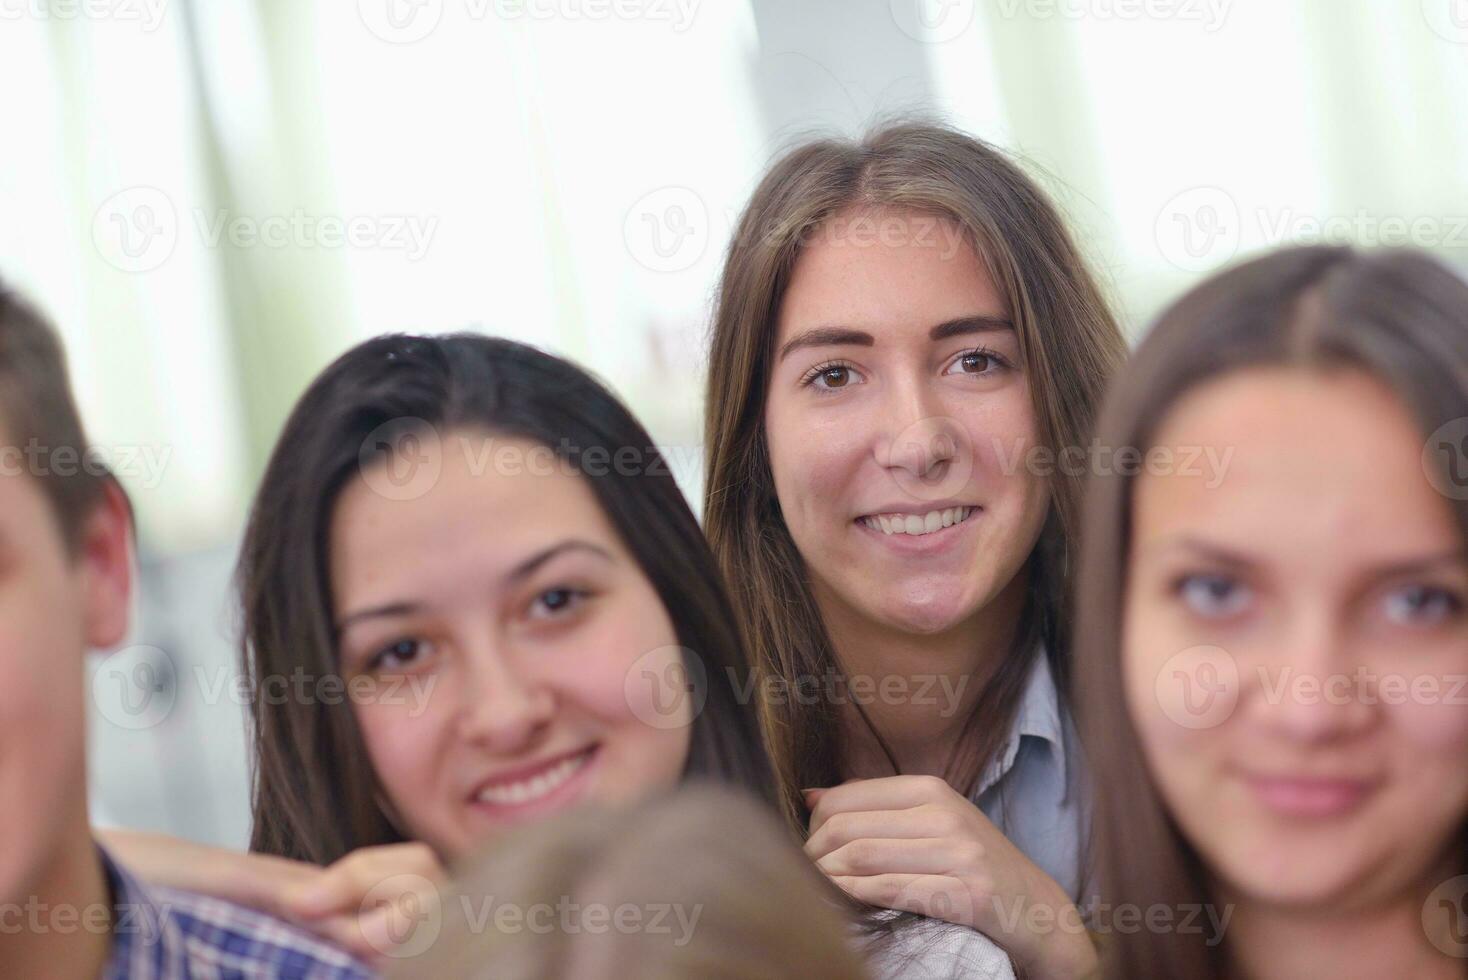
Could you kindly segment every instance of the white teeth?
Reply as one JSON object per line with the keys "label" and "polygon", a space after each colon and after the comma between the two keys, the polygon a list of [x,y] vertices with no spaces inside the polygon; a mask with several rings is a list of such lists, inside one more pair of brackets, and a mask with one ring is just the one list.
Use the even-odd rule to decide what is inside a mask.
{"label": "white teeth", "polygon": [[971,507],[958,507],[942,510],[934,510],[922,515],[906,514],[889,514],[875,515],[861,518],[862,523],[874,530],[879,530],[886,534],[906,534],[918,536],[935,532],[961,522],[968,518],[975,509]]}
{"label": "white teeth", "polygon": [[517,805],[529,802],[546,795],[567,781],[590,757],[589,751],[564,760],[553,767],[528,779],[513,783],[495,785],[482,789],[477,797],[479,802],[501,805]]}

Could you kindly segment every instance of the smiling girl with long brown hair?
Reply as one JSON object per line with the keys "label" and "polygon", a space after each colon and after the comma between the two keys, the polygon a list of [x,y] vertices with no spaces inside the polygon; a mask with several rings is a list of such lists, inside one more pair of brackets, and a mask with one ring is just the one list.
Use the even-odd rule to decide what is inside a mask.
{"label": "smiling girl with long brown hair", "polygon": [[[940,125],[888,126],[860,141],[819,140],[790,151],[766,174],[741,218],[726,260],[712,337],[707,410],[706,531],[730,584],[764,688],[763,718],[788,818],[809,836],[807,851],[849,895],[878,907],[924,913],[982,931],[1002,943],[1032,976],[1075,976],[1094,960],[1073,904],[1081,891],[1087,826],[1083,769],[1064,696],[1070,638],[1065,601],[1082,481],[1070,451],[1083,445],[1105,382],[1123,356],[1123,338],[1058,212],[1034,181],[997,149]],[[1044,935],[1006,913],[1036,907],[1074,919],[1076,929]]]}

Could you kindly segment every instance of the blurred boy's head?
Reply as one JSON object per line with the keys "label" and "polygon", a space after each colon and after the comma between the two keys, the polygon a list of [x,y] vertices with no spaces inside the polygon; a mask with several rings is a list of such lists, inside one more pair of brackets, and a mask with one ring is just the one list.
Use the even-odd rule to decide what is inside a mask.
{"label": "blurred boy's head", "polygon": [[0,820],[5,826],[6,845],[0,849],[0,902],[19,901],[42,885],[59,849],[76,845],[72,837],[86,828],[84,655],[88,649],[118,646],[126,633],[130,586],[128,506],[120,488],[92,462],[67,378],[65,360],[57,335],[36,312],[0,284]]}

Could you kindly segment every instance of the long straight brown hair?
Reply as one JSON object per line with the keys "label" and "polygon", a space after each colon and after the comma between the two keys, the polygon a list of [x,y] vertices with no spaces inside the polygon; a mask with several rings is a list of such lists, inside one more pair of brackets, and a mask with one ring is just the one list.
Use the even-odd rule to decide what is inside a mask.
{"label": "long straight brown hair", "polygon": [[[679,643],[700,662],[684,664],[690,678],[704,678],[706,700],[690,725],[690,751],[684,775],[734,787],[772,804],[773,780],[754,715],[737,697],[749,674],[732,607],[698,524],[647,432],[611,393],[582,369],[535,348],[498,338],[460,334],[444,336],[387,335],[357,345],[324,370],[294,407],[269,462],[248,521],[237,576],[243,622],[245,662],[258,693],[300,673],[313,681],[339,676],[329,562],[331,520],[340,491],[363,471],[362,453],[369,439],[404,422],[523,438],[545,447],[586,480],[598,503],[655,590],[673,623]],[[254,775],[252,850],[326,865],[356,848],[403,840],[387,812],[350,703],[341,698],[256,697],[253,703]],[[629,450],[637,466],[621,464]]]}
{"label": "long straight brown hair", "polygon": [[[779,307],[806,237],[827,220],[850,208],[887,208],[944,218],[956,224],[982,260],[1013,321],[1041,438],[1053,450],[1083,444],[1106,381],[1124,356],[1125,341],[1057,210],[1033,180],[996,148],[940,125],[909,122],[884,126],[860,141],[823,139],[800,146],[781,158],[761,181],[739,222],[726,258],[712,334],[707,401],[705,531],[734,594],[757,674],[797,691],[802,680],[841,671],[810,589],[802,560],[782,518],[767,454],[764,409]],[[969,757],[962,783],[974,780],[1007,732],[1041,641],[1046,645],[1058,678],[1066,677],[1068,545],[1078,526],[1081,478],[1057,474],[1048,518],[1028,567],[1032,586],[1014,650],[984,688],[969,722],[982,718],[984,730],[963,741]],[[809,816],[799,790],[840,782],[841,750],[835,704],[800,705],[788,697],[785,704],[762,704],[762,720],[787,816],[802,834]]]}
{"label": "long straight brown hair", "polygon": [[[1252,367],[1347,368],[1365,371],[1392,388],[1420,425],[1424,441],[1444,423],[1468,416],[1468,284],[1432,258],[1409,251],[1362,253],[1346,248],[1312,247],[1280,251],[1228,271],[1195,288],[1163,314],[1109,394],[1098,425],[1098,438],[1105,447],[1134,447],[1145,455],[1170,408],[1190,389],[1230,372]],[[1120,642],[1131,532],[1133,477],[1119,474],[1094,475],[1088,488],[1078,581],[1076,639],[1078,710],[1098,790],[1094,839],[1101,896],[1107,906],[1202,906],[1211,901],[1206,874],[1198,854],[1169,815],[1145,766],[1138,737],[1125,705]],[[1210,948],[1201,934],[1145,931],[1108,936],[1106,977],[1156,977],[1221,978],[1226,970],[1227,941]],[[1468,500],[1450,501],[1468,548]],[[1458,841],[1468,854],[1468,832]]]}

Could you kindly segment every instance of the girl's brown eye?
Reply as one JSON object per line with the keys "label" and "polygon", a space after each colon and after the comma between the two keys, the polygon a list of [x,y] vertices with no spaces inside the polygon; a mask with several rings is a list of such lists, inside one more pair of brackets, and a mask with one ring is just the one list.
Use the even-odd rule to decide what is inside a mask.
{"label": "girl's brown eye", "polygon": [[370,658],[367,666],[371,669],[402,669],[411,665],[428,652],[425,642],[412,638],[405,638],[397,641],[379,651]]}
{"label": "girl's brown eye", "polygon": [[845,386],[849,379],[849,370],[841,366],[835,366],[825,370],[822,374],[822,377],[826,387],[837,388]]}
{"label": "girl's brown eye", "polygon": [[545,619],[554,618],[577,607],[590,596],[588,592],[566,587],[558,587],[541,592],[530,605],[530,616],[534,619]]}
{"label": "girl's brown eye", "polygon": [[961,361],[964,371],[968,373],[981,373],[989,367],[990,361],[988,355],[974,353],[965,355]]}

